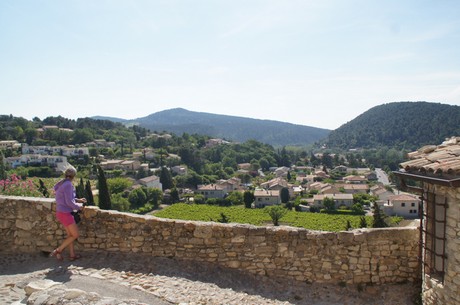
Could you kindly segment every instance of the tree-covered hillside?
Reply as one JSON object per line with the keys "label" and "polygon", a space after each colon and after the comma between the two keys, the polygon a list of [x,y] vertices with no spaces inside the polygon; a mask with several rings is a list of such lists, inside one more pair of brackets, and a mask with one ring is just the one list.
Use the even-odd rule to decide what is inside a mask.
{"label": "tree-covered hillside", "polygon": [[207,135],[242,142],[252,139],[275,146],[296,145],[304,146],[316,142],[325,138],[331,130],[269,120],[263,120],[216,114],[189,111],[181,108],[162,111],[152,114],[148,116],[131,121],[131,123],[135,122],[140,124],[140,126],[154,131],[168,131],[179,135],[183,133]]}
{"label": "tree-covered hillside", "polygon": [[428,144],[439,144],[446,138],[460,135],[460,107],[437,103],[419,102],[395,102],[374,107],[329,134],[326,143],[328,147],[345,149],[356,148],[376,148],[384,146],[412,150]]}

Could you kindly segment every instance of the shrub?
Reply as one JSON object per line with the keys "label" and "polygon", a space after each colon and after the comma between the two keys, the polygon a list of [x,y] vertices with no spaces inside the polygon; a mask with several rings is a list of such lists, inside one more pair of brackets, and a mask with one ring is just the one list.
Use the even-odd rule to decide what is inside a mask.
{"label": "shrub", "polygon": [[34,184],[32,180],[22,180],[21,177],[13,174],[11,176],[3,180],[0,180],[0,194],[5,195],[14,196],[37,197],[44,197],[43,193],[39,191],[38,187]]}
{"label": "shrub", "polygon": [[279,220],[287,213],[287,209],[286,209],[281,206],[275,205],[277,206],[273,206],[267,207],[265,208],[267,213],[268,213],[271,218],[273,222],[274,226],[279,226]]}

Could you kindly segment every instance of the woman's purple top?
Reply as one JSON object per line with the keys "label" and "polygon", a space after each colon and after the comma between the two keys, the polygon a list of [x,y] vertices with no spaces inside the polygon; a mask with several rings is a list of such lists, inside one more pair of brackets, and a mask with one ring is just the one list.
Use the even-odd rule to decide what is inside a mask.
{"label": "woman's purple top", "polygon": [[76,199],[75,189],[71,181],[67,179],[63,179],[54,186],[56,203],[56,212],[62,212],[69,213],[75,210],[80,210],[83,205],[79,203],[76,203],[75,199]]}

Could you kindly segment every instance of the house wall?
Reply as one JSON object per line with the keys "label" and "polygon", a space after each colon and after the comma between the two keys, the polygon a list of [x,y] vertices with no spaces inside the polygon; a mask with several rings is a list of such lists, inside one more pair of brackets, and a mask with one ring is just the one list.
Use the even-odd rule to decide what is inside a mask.
{"label": "house wall", "polygon": [[[418,218],[418,211],[419,203],[418,201],[414,199],[415,200],[392,200],[391,203],[393,206],[393,214],[399,216],[401,216],[405,218]],[[404,203],[404,206],[401,205]]]}
{"label": "house wall", "polygon": [[276,196],[256,196],[254,201],[257,208],[260,208],[268,206],[277,205],[281,203],[280,197]]}
{"label": "house wall", "polygon": [[426,190],[433,191],[440,196],[446,196],[448,205],[446,221],[446,254],[444,283],[423,273],[423,304],[430,305],[449,305],[460,304],[460,202],[460,188],[451,188],[427,184],[423,184]]}

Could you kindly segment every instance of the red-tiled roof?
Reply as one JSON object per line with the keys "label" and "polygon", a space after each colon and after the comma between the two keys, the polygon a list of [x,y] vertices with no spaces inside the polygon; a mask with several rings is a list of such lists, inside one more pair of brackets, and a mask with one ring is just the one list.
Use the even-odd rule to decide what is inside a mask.
{"label": "red-tiled roof", "polygon": [[443,175],[460,176],[460,137],[454,137],[447,140],[440,145],[436,146],[433,145],[425,146],[414,152],[408,154],[410,161],[404,162],[400,164],[400,167],[410,173]]}

